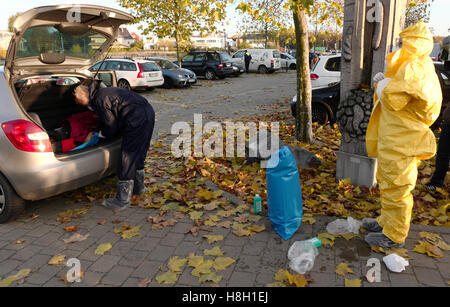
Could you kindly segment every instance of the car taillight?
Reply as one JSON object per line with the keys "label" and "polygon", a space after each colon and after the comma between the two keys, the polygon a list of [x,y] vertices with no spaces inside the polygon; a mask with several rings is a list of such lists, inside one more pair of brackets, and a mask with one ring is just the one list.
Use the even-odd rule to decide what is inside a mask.
{"label": "car taillight", "polygon": [[316,74],[311,74],[311,80],[315,80],[319,79],[319,76]]}
{"label": "car taillight", "polygon": [[137,78],[143,78],[143,76],[144,72],[141,64],[139,63],[138,62],[139,72]]}
{"label": "car taillight", "polygon": [[224,67],[224,64],[222,63],[220,64],[219,64],[218,68],[221,69],[225,68]]}
{"label": "car taillight", "polygon": [[275,64],[274,60],[271,60],[271,65],[274,66],[274,62]]}
{"label": "car taillight", "polygon": [[23,151],[30,152],[52,152],[52,146],[48,134],[40,128],[33,123],[25,120],[17,120],[8,122],[2,124],[2,128],[4,132],[13,145],[18,149]]}

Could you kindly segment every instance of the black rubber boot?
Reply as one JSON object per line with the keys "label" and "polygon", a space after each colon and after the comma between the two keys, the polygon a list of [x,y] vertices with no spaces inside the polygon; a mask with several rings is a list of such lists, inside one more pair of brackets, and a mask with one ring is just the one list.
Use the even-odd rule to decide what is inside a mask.
{"label": "black rubber boot", "polygon": [[108,199],[102,203],[102,206],[106,207],[107,209],[116,210],[122,211],[130,207],[130,203],[131,201],[134,184],[134,183],[133,179],[129,181],[119,181],[118,184],[117,193],[116,198],[112,199]]}
{"label": "black rubber boot", "polygon": [[133,195],[140,195],[144,194],[147,190],[147,189],[145,186],[145,171],[143,170],[138,170],[135,175],[134,182],[134,186]]}
{"label": "black rubber boot", "polygon": [[404,247],[404,243],[396,243],[383,234],[384,233],[378,232],[380,233],[372,233],[368,234],[365,238],[366,243],[367,243],[371,246],[377,247],[392,248],[402,248]]}
{"label": "black rubber boot", "polygon": [[362,220],[362,227],[370,232],[382,232],[383,229],[382,228],[378,223],[376,219],[370,218],[366,218]]}

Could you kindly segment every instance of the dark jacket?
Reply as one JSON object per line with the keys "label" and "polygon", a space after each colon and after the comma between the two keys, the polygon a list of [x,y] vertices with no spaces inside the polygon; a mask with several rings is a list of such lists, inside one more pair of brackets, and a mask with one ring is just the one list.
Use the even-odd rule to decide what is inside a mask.
{"label": "dark jacket", "polygon": [[99,117],[101,124],[101,131],[104,136],[111,137],[132,131],[141,127],[143,123],[147,122],[148,117],[154,113],[149,103],[144,97],[129,90],[115,87],[103,88],[99,88],[99,84],[96,80],[89,85],[90,95],[90,106]]}
{"label": "dark jacket", "polygon": [[246,53],[245,54],[245,61],[246,63],[250,63],[251,59],[252,61],[252,57],[248,52]]}
{"label": "dark jacket", "polygon": [[446,108],[443,114],[443,123],[449,125],[450,125],[450,103],[448,103]]}

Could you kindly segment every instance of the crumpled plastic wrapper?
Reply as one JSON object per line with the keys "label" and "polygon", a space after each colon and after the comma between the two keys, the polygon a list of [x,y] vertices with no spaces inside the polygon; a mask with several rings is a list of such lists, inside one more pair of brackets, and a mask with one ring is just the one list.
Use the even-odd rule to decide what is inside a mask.
{"label": "crumpled plastic wrapper", "polygon": [[348,217],[347,220],[342,219],[338,219],[328,224],[326,228],[327,232],[333,235],[343,235],[349,233],[359,234],[359,230],[361,226],[361,222],[356,220],[351,217]]}
{"label": "crumpled plastic wrapper", "polygon": [[387,256],[383,257],[383,261],[386,265],[389,270],[393,272],[399,273],[404,271],[406,268],[406,266],[409,266],[409,262],[406,259],[394,253]]}

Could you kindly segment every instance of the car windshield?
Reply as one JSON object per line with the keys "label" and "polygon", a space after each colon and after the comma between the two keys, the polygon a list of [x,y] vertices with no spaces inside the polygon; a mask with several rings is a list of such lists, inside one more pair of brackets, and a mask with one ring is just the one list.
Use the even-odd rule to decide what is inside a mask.
{"label": "car windshield", "polygon": [[162,69],[168,69],[166,70],[173,69],[177,69],[179,68],[178,65],[175,64],[169,61],[165,60],[161,61],[160,64]]}
{"label": "car windshield", "polygon": [[91,30],[82,35],[70,35],[59,32],[57,28],[52,26],[41,26],[41,27],[28,28],[22,36],[16,58],[21,58],[32,57],[47,53],[63,53],[68,56],[86,59],[90,59],[107,40],[107,37]]}
{"label": "car windshield", "polygon": [[222,61],[225,62],[231,62],[232,60],[231,56],[229,54],[225,53],[221,53]]}

